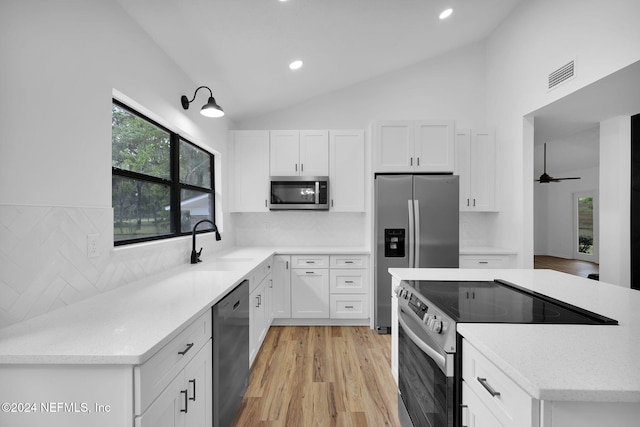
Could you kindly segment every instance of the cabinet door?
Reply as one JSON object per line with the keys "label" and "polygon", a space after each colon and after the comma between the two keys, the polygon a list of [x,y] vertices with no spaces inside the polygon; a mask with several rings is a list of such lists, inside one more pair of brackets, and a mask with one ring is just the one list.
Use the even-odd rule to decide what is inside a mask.
{"label": "cabinet door", "polygon": [[262,281],[250,295],[250,361],[252,362],[257,354],[265,334],[266,324],[266,311],[264,303],[265,297],[265,281]]}
{"label": "cabinet door", "polygon": [[328,269],[294,269],[291,276],[292,278],[291,290],[292,300],[292,318],[329,318],[329,273]]}
{"label": "cabinet door", "polygon": [[471,132],[466,129],[456,130],[456,167],[455,174],[459,175],[459,179],[460,189],[459,193],[460,199],[460,211],[468,211],[473,210],[471,206],[470,182],[471,158],[470,148],[471,136]]}
{"label": "cabinet door", "polygon": [[278,255],[274,257],[272,276],[273,288],[271,298],[271,302],[274,318],[291,318],[291,277],[290,273],[291,261],[291,256]]}
{"label": "cabinet door", "polygon": [[414,158],[414,138],[415,136],[414,125],[412,121],[384,121],[376,123],[374,150],[374,163],[375,167],[374,172],[404,172],[413,170]]}
{"label": "cabinet door", "polygon": [[299,175],[299,131],[270,131],[270,176],[295,176]]}
{"label": "cabinet door", "polygon": [[365,202],[364,198],[365,190],[365,155],[364,134],[362,130],[349,131],[344,130],[330,131],[330,188],[331,212],[364,212]]}
{"label": "cabinet door", "polygon": [[324,130],[306,130],[299,133],[299,150],[300,154],[299,161],[299,174],[305,176],[329,176],[329,148],[328,131]]}
{"label": "cabinet door", "polygon": [[269,184],[269,165],[268,161],[269,151],[269,131],[232,131],[232,146],[233,158],[231,170],[234,188],[231,196],[233,200],[232,205],[232,212],[268,212]]}
{"label": "cabinet door", "polygon": [[179,375],[171,381],[167,387],[141,416],[135,418],[135,427],[181,427],[185,426],[185,417],[186,413],[182,411],[187,409],[188,402],[187,389],[184,383],[184,373],[182,370]]}
{"label": "cabinet door", "polygon": [[470,145],[470,184],[471,204],[475,211],[495,211],[495,140],[492,132],[484,131],[472,131]]}
{"label": "cabinet door", "polygon": [[503,425],[491,412],[469,387],[466,382],[462,382],[463,419],[462,421],[464,426],[469,427],[502,427]]}
{"label": "cabinet door", "polygon": [[187,390],[187,411],[185,415],[186,423],[186,427],[203,427],[212,425],[212,343],[210,339],[209,341],[188,364],[184,369],[185,387]]}
{"label": "cabinet door", "polygon": [[415,138],[414,161],[415,171],[420,172],[453,172],[455,168],[455,137],[454,133],[455,125],[453,121],[437,121],[430,120],[415,122]]}

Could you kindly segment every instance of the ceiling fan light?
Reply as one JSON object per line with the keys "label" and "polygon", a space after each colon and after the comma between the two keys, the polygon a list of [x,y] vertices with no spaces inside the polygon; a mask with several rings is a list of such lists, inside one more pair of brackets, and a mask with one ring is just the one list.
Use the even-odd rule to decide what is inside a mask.
{"label": "ceiling fan light", "polygon": [[295,60],[289,64],[289,68],[292,70],[296,70],[302,67],[303,63],[303,61],[299,60]]}
{"label": "ceiling fan light", "polygon": [[222,108],[218,105],[213,97],[209,97],[208,102],[201,109],[200,113],[204,116],[209,117],[216,118],[224,116],[224,112]]}

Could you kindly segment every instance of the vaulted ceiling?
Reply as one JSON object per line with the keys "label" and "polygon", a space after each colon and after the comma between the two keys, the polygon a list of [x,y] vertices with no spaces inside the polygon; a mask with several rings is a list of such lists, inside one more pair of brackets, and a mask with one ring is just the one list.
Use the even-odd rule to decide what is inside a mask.
{"label": "vaulted ceiling", "polygon": [[[239,121],[291,106],[312,98],[422,61],[487,37],[521,0],[202,0],[118,0],[122,6],[168,55],[174,59],[195,83],[210,86],[217,100],[231,119]],[[301,69],[292,72],[287,66],[296,58],[305,62]],[[447,20],[439,20],[439,13],[450,6],[455,10]]]}

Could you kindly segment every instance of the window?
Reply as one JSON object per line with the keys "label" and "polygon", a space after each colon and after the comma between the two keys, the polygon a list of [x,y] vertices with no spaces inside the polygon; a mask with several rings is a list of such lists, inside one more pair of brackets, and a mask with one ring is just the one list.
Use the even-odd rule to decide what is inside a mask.
{"label": "window", "polygon": [[582,192],[573,194],[574,214],[574,258],[586,261],[598,262],[598,209],[597,198],[595,192]]}
{"label": "window", "polygon": [[[189,234],[197,221],[207,218],[215,223],[214,170],[214,156],[114,99],[112,109],[112,204],[114,211],[114,245],[120,245],[173,237]],[[209,223],[201,226],[202,230],[213,230]]]}

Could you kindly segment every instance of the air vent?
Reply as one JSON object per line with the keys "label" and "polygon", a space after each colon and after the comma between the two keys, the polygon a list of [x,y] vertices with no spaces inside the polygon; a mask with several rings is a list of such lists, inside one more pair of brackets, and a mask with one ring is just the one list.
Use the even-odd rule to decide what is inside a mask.
{"label": "air vent", "polygon": [[558,69],[549,74],[548,81],[548,89],[552,89],[558,85],[574,77],[575,69],[575,61],[573,60]]}

